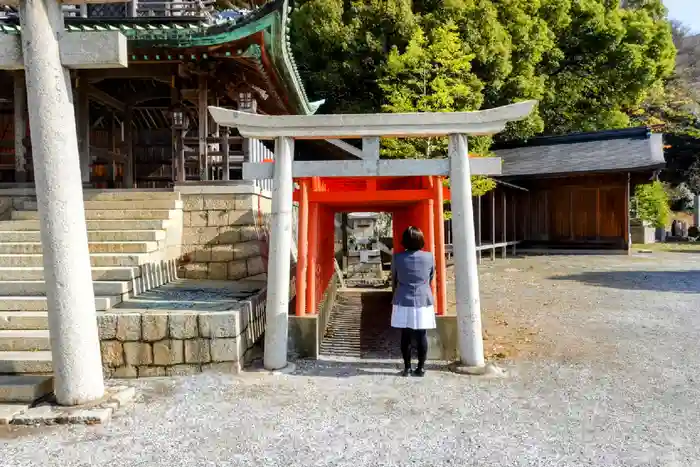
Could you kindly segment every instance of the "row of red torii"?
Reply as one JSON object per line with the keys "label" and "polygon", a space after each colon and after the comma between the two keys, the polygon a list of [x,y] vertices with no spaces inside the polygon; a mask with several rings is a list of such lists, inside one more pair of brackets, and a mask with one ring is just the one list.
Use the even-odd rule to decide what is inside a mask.
{"label": "row of red torii", "polygon": [[[483,346],[471,180],[471,175],[499,175],[502,171],[500,158],[468,158],[467,135],[490,135],[502,131],[508,122],[525,119],[537,104],[533,100],[492,109],[474,112],[393,114],[283,116],[264,116],[215,107],[208,108],[218,125],[237,128],[243,137],[275,140],[275,163],[244,163],[244,179],[273,179],[272,208],[267,290],[266,327],[264,349],[264,367],[273,372],[287,367],[290,266],[293,237],[292,215],[295,179],[301,183],[296,198],[300,202],[297,277],[297,313],[315,309],[318,292],[325,284],[316,282],[314,262],[319,260],[320,232],[334,232],[332,211],[383,210],[397,212],[394,234],[411,223],[418,224],[427,234],[428,248],[435,252],[438,272],[436,292],[438,314],[445,311],[444,243],[436,219],[442,219],[442,177],[450,177],[459,357],[458,368],[467,373],[481,373],[485,366]],[[430,137],[449,136],[448,158],[436,160],[380,160],[378,156],[378,137]],[[360,160],[332,161],[293,161],[294,139],[325,139],[342,147],[342,139],[363,138]],[[424,199],[407,199],[407,192],[377,190],[376,182],[400,178],[411,179],[421,178],[424,184],[412,193],[423,193]],[[339,189],[320,189],[319,184],[332,185],[334,181],[351,177],[373,181],[372,195],[358,196]],[[323,217],[319,211],[324,204],[331,207]],[[325,249],[332,250],[332,242]]]}

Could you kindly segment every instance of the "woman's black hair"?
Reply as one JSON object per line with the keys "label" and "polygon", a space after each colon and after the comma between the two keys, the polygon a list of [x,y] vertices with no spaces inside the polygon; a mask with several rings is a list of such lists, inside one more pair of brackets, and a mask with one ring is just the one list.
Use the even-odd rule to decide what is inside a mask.
{"label": "woman's black hair", "polygon": [[417,251],[423,249],[425,245],[424,235],[420,229],[414,226],[410,226],[403,232],[401,244],[407,251]]}

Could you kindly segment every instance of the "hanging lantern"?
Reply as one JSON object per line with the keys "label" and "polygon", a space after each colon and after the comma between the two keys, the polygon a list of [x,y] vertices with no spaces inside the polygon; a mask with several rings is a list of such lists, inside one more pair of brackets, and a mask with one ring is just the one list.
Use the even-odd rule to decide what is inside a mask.
{"label": "hanging lantern", "polygon": [[189,119],[186,110],[180,105],[176,105],[171,108],[170,112],[171,124],[172,128],[176,130],[187,130],[189,123]]}

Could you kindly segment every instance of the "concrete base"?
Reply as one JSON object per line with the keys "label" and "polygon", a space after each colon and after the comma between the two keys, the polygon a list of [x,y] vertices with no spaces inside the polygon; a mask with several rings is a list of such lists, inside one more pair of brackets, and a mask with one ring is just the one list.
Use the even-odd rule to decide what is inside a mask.
{"label": "concrete base", "polygon": [[256,367],[252,367],[246,370],[246,373],[262,373],[273,376],[293,374],[296,370],[296,364],[289,362],[287,362],[286,366],[280,369],[276,370],[268,370],[261,366]]}
{"label": "concrete base", "polygon": [[288,323],[288,352],[293,355],[299,358],[318,358],[320,346],[323,335],[319,330],[319,315],[308,315],[306,316],[290,316]]}
{"label": "concrete base", "polygon": [[109,421],[116,410],[132,402],[136,393],[134,388],[123,386],[117,386],[106,389],[105,396],[99,401],[81,406],[66,407],[49,403],[25,410],[13,415],[9,423],[16,425],[44,425],[67,424],[103,424]]}
{"label": "concrete base", "polygon": [[[295,316],[289,316],[289,343],[288,352],[300,358],[318,358],[320,346],[323,336],[323,332],[320,328],[321,324],[317,315],[299,317]],[[428,331],[428,343],[429,347],[428,360],[453,361],[458,360],[457,339],[457,323],[456,316],[438,316],[436,320],[436,329]]]}
{"label": "concrete base", "polygon": [[507,376],[506,375],[505,371],[493,364],[489,363],[482,367],[461,365],[459,362],[450,365],[449,368],[454,373],[473,376],[479,376],[495,378]]}
{"label": "concrete base", "polygon": [[436,328],[428,331],[428,344],[429,348],[428,355],[429,360],[453,361],[458,360],[458,345],[457,316],[436,316]]}

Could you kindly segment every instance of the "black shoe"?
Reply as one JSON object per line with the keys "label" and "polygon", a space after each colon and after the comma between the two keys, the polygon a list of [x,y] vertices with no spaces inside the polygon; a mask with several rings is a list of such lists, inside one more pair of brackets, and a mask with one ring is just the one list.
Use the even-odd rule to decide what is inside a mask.
{"label": "black shoe", "polygon": [[411,372],[411,368],[409,367],[407,368],[406,368],[401,372],[401,376],[404,377],[408,377]]}
{"label": "black shoe", "polygon": [[415,368],[417,369],[413,370],[412,375],[416,377],[422,377],[425,375],[425,371],[421,368]]}

